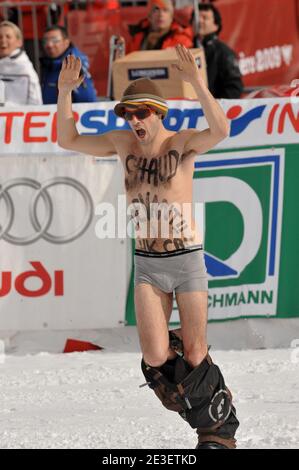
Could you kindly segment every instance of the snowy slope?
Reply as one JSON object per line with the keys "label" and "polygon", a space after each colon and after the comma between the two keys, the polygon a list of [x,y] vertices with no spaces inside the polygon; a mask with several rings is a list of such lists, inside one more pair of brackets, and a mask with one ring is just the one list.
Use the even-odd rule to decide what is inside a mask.
{"label": "snowy slope", "polygon": [[[136,352],[117,352],[108,348],[103,351],[65,354],[55,354],[45,353],[20,355],[20,353],[6,356],[0,367],[0,448],[102,448],[106,449],[125,448],[171,448],[175,449],[194,448],[196,443],[195,432],[176,413],[165,410],[151,390],[146,387],[138,388],[145,381],[140,369],[140,354]],[[221,367],[227,383],[232,390],[241,425],[237,435],[239,448],[299,448],[299,363],[292,362],[292,349],[224,351],[210,351],[214,361]]]}

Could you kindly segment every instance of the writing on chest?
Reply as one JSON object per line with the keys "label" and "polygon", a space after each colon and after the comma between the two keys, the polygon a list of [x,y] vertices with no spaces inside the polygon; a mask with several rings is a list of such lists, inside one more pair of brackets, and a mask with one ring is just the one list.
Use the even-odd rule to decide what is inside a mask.
{"label": "writing on chest", "polygon": [[155,186],[168,182],[176,175],[180,160],[180,154],[175,150],[170,150],[163,156],[151,158],[146,158],[142,156],[139,157],[133,154],[129,154],[126,158],[126,185],[128,189],[140,183],[147,183]]}

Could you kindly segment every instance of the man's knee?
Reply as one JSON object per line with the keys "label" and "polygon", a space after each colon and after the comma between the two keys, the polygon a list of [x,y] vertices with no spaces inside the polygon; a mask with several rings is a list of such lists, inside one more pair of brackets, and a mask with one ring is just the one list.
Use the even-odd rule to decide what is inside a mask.
{"label": "man's knee", "polygon": [[168,357],[168,349],[156,349],[154,350],[145,350],[143,353],[143,358],[145,363],[152,367],[159,367],[161,366],[167,361]]}
{"label": "man's knee", "polygon": [[198,366],[203,360],[207,354],[208,352],[208,347],[205,345],[188,346],[184,345],[184,357],[187,362],[194,368]]}

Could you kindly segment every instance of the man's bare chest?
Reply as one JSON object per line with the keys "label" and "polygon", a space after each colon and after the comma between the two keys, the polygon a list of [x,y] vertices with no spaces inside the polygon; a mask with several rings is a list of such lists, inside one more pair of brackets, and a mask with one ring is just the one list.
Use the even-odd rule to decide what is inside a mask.
{"label": "man's bare chest", "polygon": [[168,187],[170,182],[174,179],[177,174],[182,161],[182,157],[179,151],[175,149],[166,150],[162,155],[149,158],[131,151],[126,155],[124,160],[125,178],[125,183],[127,191],[131,191],[138,188],[142,185],[149,185],[156,188],[163,186]]}

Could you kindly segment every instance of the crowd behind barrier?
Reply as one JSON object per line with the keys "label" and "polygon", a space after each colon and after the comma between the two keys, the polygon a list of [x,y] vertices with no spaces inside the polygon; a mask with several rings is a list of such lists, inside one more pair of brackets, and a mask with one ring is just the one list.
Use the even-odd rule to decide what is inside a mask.
{"label": "crowd behind barrier", "polygon": [[[99,98],[107,96],[107,87],[110,47],[110,39],[112,35],[123,36],[128,42],[129,38],[128,25],[136,24],[148,15],[147,1],[98,0],[82,1],[69,1],[63,0],[56,2],[37,0],[11,0],[9,1],[0,1],[0,18],[11,20],[18,24],[23,33],[25,50],[32,61],[38,74],[41,75],[40,58],[43,50],[41,41],[46,28],[54,24],[67,26],[71,41],[88,57],[90,64],[90,71]],[[259,0],[242,1],[236,0],[218,0],[212,3],[217,5],[223,19],[223,29],[219,38],[236,52],[243,80],[247,91],[259,93],[258,88],[274,86],[273,96],[276,96],[278,85],[286,85],[299,76],[299,64],[296,58],[299,52],[298,34],[299,0],[264,0],[262,10]],[[174,19],[184,25],[190,25],[193,8],[191,2],[177,0],[175,4]]]}

